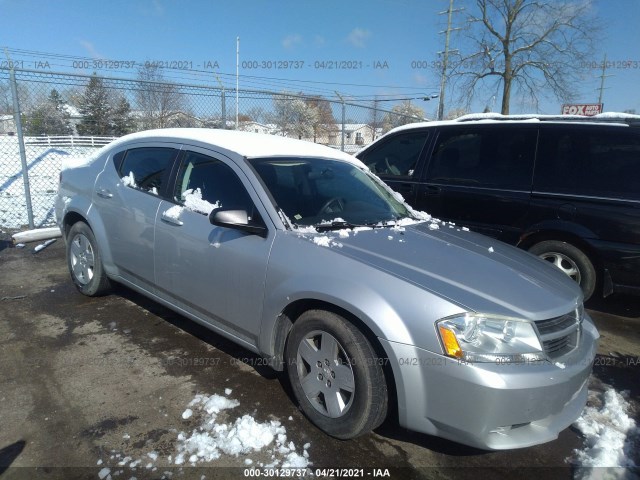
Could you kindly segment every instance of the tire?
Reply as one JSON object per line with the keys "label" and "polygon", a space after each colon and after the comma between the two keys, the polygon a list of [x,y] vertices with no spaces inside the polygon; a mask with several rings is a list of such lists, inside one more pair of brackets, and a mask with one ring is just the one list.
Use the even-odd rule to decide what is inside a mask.
{"label": "tire", "polygon": [[549,240],[551,241],[543,241],[532,246],[528,251],[548,261],[560,269],[580,285],[584,296],[585,301],[591,297],[595,289],[597,277],[595,269],[589,258],[583,251],[569,243],[561,241]]}
{"label": "tire", "polygon": [[67,263],[71,277],[78,290],[83,294],[89,296],[99,296],[107,293],[110,289],[110,283],[104,271],[101,255],[94,235],[90,227],[85,222],[77,222],[70,228],[67,238]]}
{"label": "tire", "polygon": [[356,327],[337,314],[321,310],[311,310],[302,314],[294,324],[287,340],[285,353],[288,376],[295,396],[301,409],[312,422],[327,434],[340,439],[350,439],[369,432],[381,424],[386,417],[388,402],[387,387],[381,363],[367,339]]}

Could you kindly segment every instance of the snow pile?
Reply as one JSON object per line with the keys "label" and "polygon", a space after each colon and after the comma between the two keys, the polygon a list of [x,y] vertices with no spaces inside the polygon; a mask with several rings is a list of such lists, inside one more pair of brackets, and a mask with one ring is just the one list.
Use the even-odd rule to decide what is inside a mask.
{"label": "snow pile", "polygon": [[[580,466],[577,477],[582,478],[624,478],[627,471],[620,467],[636,467],[635,463],[630,457],[634,450],[633,438],[640,433],[633,420],[628,414],[631,405],[624,399],[623,395],[609,387],[603,394],[599,395],[601,403],[600,408],[592,406],[586,407],[580,418],[574,423],[574,427],[580,430],[585,438],[585,449],[575,451],[577,461]],[[591,467],[606,467],[619,469],[606,472],[596,470]]]}
{"label": "snow pile", "polygon": [[164,211],[163,215],[168,218],[175,220],[180,220],[181,213],[185,208],[194,212],[201,213],[209,215],[213,209],[221,207],[218,201],[214,204],[202,199],[202,195],[200,189],[196,189],[194,190],[188,190],[182,195],[184,202],[184,206],[175,205]]}
{"label": "snow pile", "polygon": [[321,235],[323,236],[314,236],[313,239],[313,243],[320,246],[327,247],[340,247],[340,249],[343,245],[342,243],[334,241],[330,237],[326,235]]}
{"label": "snow pile", "polygon": [[133,172],[129,172],[129,175],[127,176],[122,177],[122,181],[125,186],[128,186],[136,188],[137,186]]}
{"label": "snow pile", "polygon": [[179,220],[181,214],[183,209],[183,207],[178,205],[174,205],[165,211],[163,213],[164,216],[171,219],[175,220]]}
{"label": "snow pile", "polygon": [[[188,435],[182,432],[178,435],[177,453],[174,463],[180,465],[187,462],[193,465],[200,462],[208,462],[216,460],[223,454],[236,456],[249,454],[270,447],[272,461],[269,467],[279,466],[287,468],[305,468],[310,464],[307,451],[311,444],[305,444],[302,455],[298,454],[293,442],[287,441],[286,430],[279,421],[259,422],[249,415],[245,415],[237,419],[232,423],[220,423],[216,420],[220,412],[237,407],[240,402],[216,394],[209,396],[198,394],[189,404],[185,412],[194,410],[201,415],[201,424]],[[253,460],[246,458],[244,464],[252,464]]]}
{"label": "snow pile", "polygon": [[202,199],[202,194],[200,188],[193,190],[186,190],[182,195],[184,202],[184,207],[192,211],[209,215],[213,209],[218,208],[222,206],[219,201],[214,204]]}
{"label": "snow pile", "polygon": [[[196,426],[189,435],[183,431],[177,435],[176,454],[163,457],[155,450],[144,453],[138,458],[111,450],[110,465],[104,465],[100,458],[95,465],[103,467],[99,474],[100,480],[109,480],[124,473],[125,468],[135,473],[139,468],[143,472],[156,472],[164,466],[193,466],[207,462],[214,462],[223,455],[244,456],[243,463],[247,465],[256,464],[261,467],[306,468],[311,465],[308,452],[311,443],[304,444],[301,454],[297,453],[295,443],[288,440],[286,429],[279,421],[258,422],[250,415],[245,415],[230,423],[219,422],[218,417],[227,411],[241,405],[237,400],[215,394],[209,396],[197,394],[181,415],[184,421],[197,422]],[[247,455],[258,453],[263,458],[269,459],[267,464]],[[230,395],[233,389],[225,388],[225,395]]]}

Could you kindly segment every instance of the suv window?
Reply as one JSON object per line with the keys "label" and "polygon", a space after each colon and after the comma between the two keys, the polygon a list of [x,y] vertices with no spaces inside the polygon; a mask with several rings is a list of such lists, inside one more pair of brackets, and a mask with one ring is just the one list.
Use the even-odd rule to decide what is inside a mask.
{"label": "suv window", "polygon": [[[171,164],[177,153],[176,149],[161,147],[145,147],[128,150],[118,169],[119,175],[128,186],[155,194],[159,194],[169,172]],[[119,158],[113,158],[117,162]]]}
{"label": "suv window", "polygon": [[493,130],[486,129],[478,130],[467,129],[462,131],[458,129],[445,130],[439,134],[429,167],[428,180],[432,182],[508,189],[529,190],[531,186],[537,134],[536,129],[510,129],[506,131],[502,128]]}
{"label": "suv window", "polygon": [[640,200],[640,136],[636,129],[617,127],[609,128],[564,128],[542,129],[536,171],[535,188],[539,191],[619,198]]}
{"label": "suv window", "polygon": [[413,176],[415,172],[422,149],[428,137],[428,132],[418,132],[416,133],[408,133],[395,135],[387,141],[364,156],[361,159],[369,168],[373,173],[381,175],[404,176]]}
{"label": "suv window", "polygon": [[253,207],[253,203],[243,184],[233,170],[223,162],[207,155],[188,151],[185,155],[177,179],[174,200],[179,203],[184,203],[186,192],[199,190],[202,200],[216,207],[244,209],[251,214]]}

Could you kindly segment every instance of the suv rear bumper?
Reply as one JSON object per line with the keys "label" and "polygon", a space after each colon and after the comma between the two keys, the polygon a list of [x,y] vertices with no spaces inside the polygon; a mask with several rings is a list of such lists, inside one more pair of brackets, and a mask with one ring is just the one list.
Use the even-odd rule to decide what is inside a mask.
{"label": "suv rear bumper", "polygon": [[497,365],[493,364],[465,363],[409,345],[381,340],[388,352],[397,387],[399,421],[402,426],[421,432],[442,437],[478,448],[493,450],[527,447],[553,440],[579,417],[586,403],[588,382],[597,347],[598,332],[586,315],[583,324],[580,345],[559,363]]}

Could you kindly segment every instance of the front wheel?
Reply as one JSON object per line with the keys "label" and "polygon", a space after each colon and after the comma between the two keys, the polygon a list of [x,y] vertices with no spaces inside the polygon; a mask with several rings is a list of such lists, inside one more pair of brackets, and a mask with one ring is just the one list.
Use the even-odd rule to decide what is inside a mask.
{"label": "front wheel", "polygon": [[311,310],[302,314],[294,324],[288,338],[285,351],[288,375],[296,398],[302,410],[313,423],[329,435],[342,439],[353,438],[368,432],[380,425],[386,417],[388,400],[387,388],[381,363],[368,340],[355,326],[337,314],[321,310]]}
{"label": "front wheel", "polygon": [[583,292],[585,302],[591,297],[595,289],[596,281],[596,272],[592,262],[584,252],[571,244],[561,241],[550,240],[540,242],[532,246],[529,251],[554,265],[579,284]]}
{"label": "front wheel", "polygon": [[110,283],[104,271],[101,255],[99,251],[95,237],[90,227],[85,222],[77,222],[70,228],[67,240],[67,261],[69,270],[73,281],[79,291],[85,295],[90,296],[98,296],[108,292],[110,288]]}

